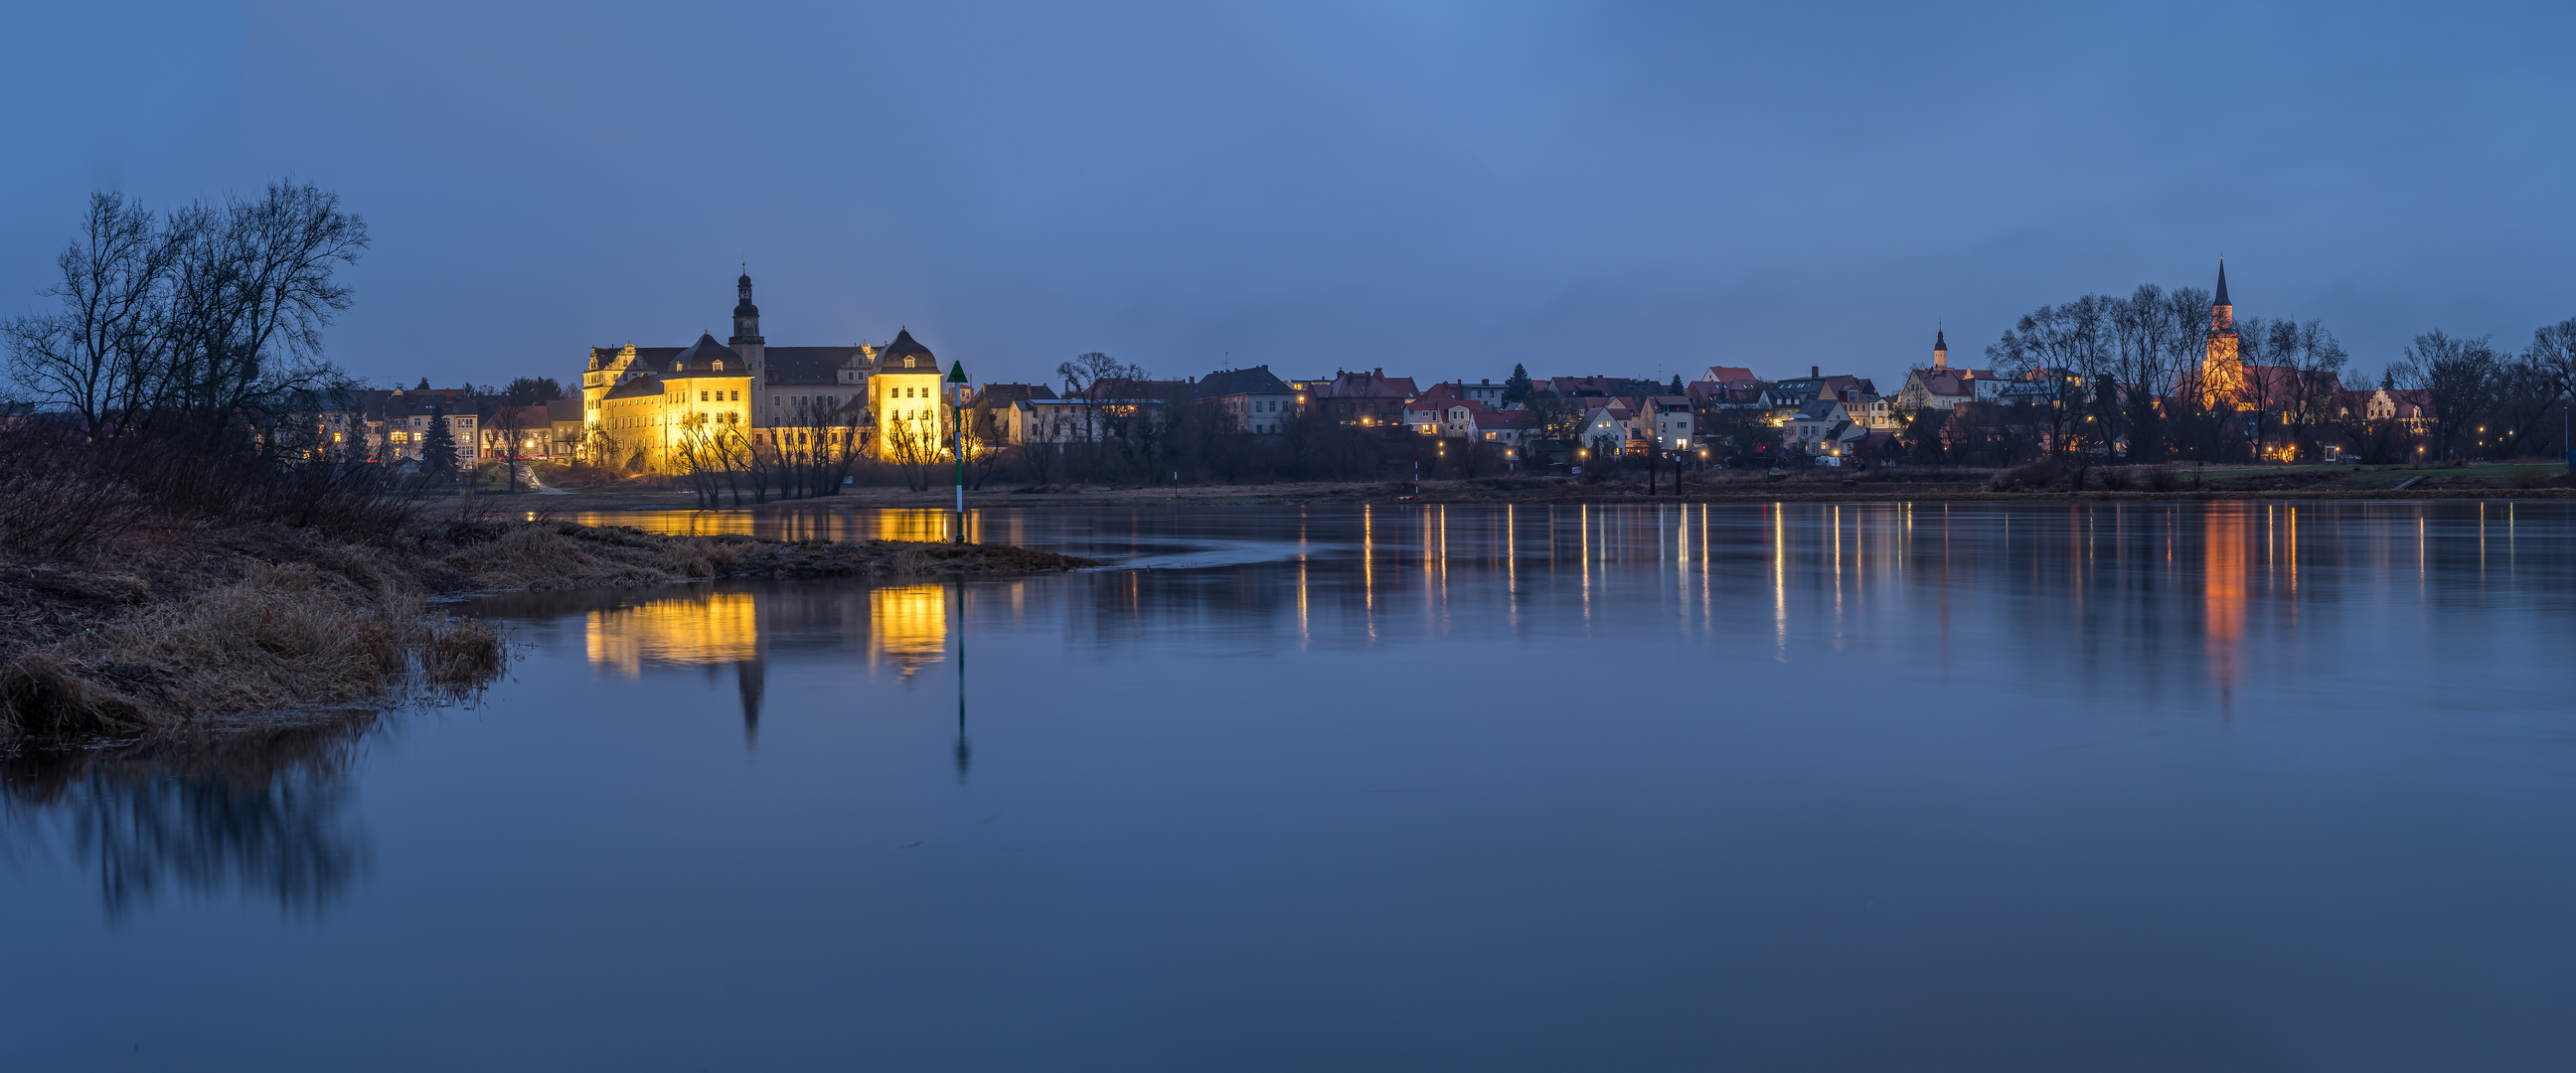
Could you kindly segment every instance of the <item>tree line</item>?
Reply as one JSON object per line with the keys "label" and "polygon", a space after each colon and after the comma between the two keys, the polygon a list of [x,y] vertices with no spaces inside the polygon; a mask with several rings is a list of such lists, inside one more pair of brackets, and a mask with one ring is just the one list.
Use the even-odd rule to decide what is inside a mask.
{"label": "tree line", "polygon": [[369,241],[364,220],[343,210],[336,195],[311,185],[280,182],[255,197],[231,197],[157,213],[115,192],[92,195],[75,240],[56,258],[56,279],[43,293],[58,302],[55,311],[15,318],[2,325],[10,376],[27,402],[73,414],[93,441],[138,435],[183,440],[207,452],[299,450],[323,393],[347,386],[349,380],[322,356],[322,330],[350,305],[351,290],[335,273],[355,263]]}
{"label": "tree line", "polygon": [[2419,335],[2382,373],[2376,387],[2405,393],[2417,427],[2373,413],[2345,382],[2350,353],[2319,320],[2244,318],[2234,323],[2244,376],[2218,395],[2198,380],[2207,351],[2211,294],[2193,286],[2166,290],[2148,283],[2126,296],[2090,295],[2025,313],[1984,352],[1993,369],[2013,383],[2014,399],[2035,405],[1921,411],[1897,450],[1919,460],[2007,464],[2038,456],[2085,457],[2114,455],[2138,461],[2270,459],[2283,447],[2310,457],[2330,443],[2375,460],[2395,461],[2419,434],[2432,458],[2517,454],[2549,431],[2540,422],[2576,385],[2576,318],[2535,330],[2531,344],[2518,352],[2436,330]]}

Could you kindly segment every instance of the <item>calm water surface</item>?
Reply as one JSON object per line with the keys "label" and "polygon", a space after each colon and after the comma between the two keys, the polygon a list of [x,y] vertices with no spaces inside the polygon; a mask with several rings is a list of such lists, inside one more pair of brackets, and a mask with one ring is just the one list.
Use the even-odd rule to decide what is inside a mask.
{"label": "calm water surface", "polygon": [[[940,585],[728,584],[481,600],[517,634],[523,659],[475,705],[181,748],[9,761],[0,822],[0,1066],[34,1069],[2560,1069],[2576,1040],[2576,716],[2566,662],[2576,631],[2576,519],[2563,503],[2277,505],[995,510],[976,516],[976,536],[1113,557],[1119,567],[1069,576]],[[833,538],[942,535],[939,511],[623,517],[655,528]]]}

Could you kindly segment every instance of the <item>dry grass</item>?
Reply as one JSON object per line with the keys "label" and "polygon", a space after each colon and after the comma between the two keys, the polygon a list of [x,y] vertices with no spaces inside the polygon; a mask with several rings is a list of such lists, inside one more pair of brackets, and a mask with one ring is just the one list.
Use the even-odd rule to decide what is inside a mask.
{"label": "dry grass", "polygon": [[[786,544],[741,537],[670,537],[569,523],[468,521],[382,543],[350,543],[308,530],[261,524],[199,529],[178,540],[164,533],[160,556],[138,557],[139,549],[75,560],[0,562],[0,750],[14,743],[150,737],[248,714],[380,704],[419,690],[446,697],[478,688],[501,672],[506,639],[493,623],[437,613],[427,598],[441,592],[628,587],[733,576],[878,576],[1057,571],[1090,564],[1087,560],[1016,548],[891,542]],[[110,563],[153,562],[144,576]]]}
{"label": "dry grass", "polygon": [[414,682],[455,688],[489,680],[503,660],[503,638],[490,624],[429,614],[417,586],[390,583],[370,589],[310,564],[262,565],[237,580],[163,603],[50,646],[20,653],[0,666],[0,737],[52,739],[90,735],[132,735],[167,730],[215,716],[378,701]]}
{"label": "dry grass", "polygon": [[442,557],[440,564],[469,578],[475,590],[543,590],[644,585],[723,576],[762,545],[748,538],[658,537],[623,527],[597,528],[566,522],[540,522],[499,526],[496,538],[477,541]]}

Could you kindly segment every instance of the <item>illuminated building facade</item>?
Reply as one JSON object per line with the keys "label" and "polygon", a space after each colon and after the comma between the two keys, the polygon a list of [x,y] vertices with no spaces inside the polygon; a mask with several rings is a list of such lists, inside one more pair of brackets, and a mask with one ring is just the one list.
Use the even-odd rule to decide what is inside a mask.
{"label": "illuminated building facade", "polygon": [[671,468],[677,455],[697,444],[720,443],[758,450],[795,449],[879,450],[895,444],[945,444],[948,416],[938,397],[941,375],[935,356],[903,330],[886,345],[769,347],[762,334],[750,276],[739,276],[731,337],[721,344],[706,332],[691,346],[677,348],[624,346],[591,348],[582,379],[584,457],[597,464]]}

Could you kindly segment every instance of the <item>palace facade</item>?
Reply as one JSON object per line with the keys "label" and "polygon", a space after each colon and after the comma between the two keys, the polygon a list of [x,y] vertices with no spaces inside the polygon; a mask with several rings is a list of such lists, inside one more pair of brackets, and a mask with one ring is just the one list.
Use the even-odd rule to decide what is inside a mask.
{"label": "palace facade", "polygon": [[936,454],[946,442],[949,421],[939,393],[942,375],[934,355],[903,330],[884,346],[768,346],[763,338],[750,276],[740,276],[731,338],[720,344],[707,332],[687,347],[592,347],[581,381],[585,425],[583,457],[594,464],[667,471],[683,453],[712,446],[724,449],[862,451],[883,455]]}

